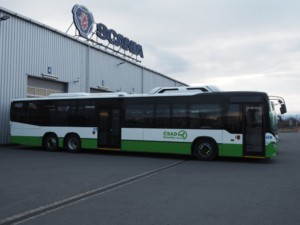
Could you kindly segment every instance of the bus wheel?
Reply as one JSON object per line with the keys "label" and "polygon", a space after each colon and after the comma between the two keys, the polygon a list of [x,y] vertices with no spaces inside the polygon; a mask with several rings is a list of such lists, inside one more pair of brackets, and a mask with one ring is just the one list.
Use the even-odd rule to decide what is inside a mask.
{"label": "bus wheel", "polygon": [[81,142],[79,136],[75,134],[71,134],[67,136],[65,140],[65,146],[68,152],[75,153],[76,153],[80,152],[81,148]]}
{"label": "bus wheel", "polygon": [[54,134],[48,134],[44,137],[43,141],[43,145],[46,150],[51,151],[57,151],[58,149],[58,139],[56,135]]}
{"label": "bus wheel", "polygon": [[197,141],[194,146],[194,155],[195,155],[197,159],[204,161],[209,161],[213,160],[217,157],[218,153],[218,150],[217,145],[213,140],[205,139],[201,139]]}

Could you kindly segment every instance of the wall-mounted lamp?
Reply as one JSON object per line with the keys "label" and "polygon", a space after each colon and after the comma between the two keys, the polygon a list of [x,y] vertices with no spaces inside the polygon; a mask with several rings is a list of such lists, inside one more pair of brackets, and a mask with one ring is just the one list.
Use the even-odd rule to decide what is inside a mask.
{"label": "wall-mounted lamp", "polygon": [[115,65],[118,66],[119,66],[125,63],[124,61],[122,62],[121,62]]}
{"label": "wall-mounted lamp", "polygon": [[0,22],[7,20],[11,17],[7,15],[2,15],[4,16],[0,17]]}
{"label": "wall-mounted lamp", "polygon": [[76,81],[75,79],[73,82],[73,83],[77,83],[80,82],[80,78],[78,76]]}

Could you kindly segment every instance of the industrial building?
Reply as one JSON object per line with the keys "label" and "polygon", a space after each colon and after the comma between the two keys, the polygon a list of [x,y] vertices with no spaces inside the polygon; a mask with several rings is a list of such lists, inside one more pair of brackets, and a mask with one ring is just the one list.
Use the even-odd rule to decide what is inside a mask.
{"label": "industrial building", "polygon": [[9,117],[10,101],[15,98],[34,97],[46,96],[52,93],[69,92],[115,92],[120,91],[130,93],[146,93],[156,87],[167,86],[186,86],[186,84],[144,67],[140,64],[120,55],[109,52],[102,48],[89,42],[62,32],[43,24],[6,9],[0,7],[0,122],[0,144],[5,144],[9,143]]}

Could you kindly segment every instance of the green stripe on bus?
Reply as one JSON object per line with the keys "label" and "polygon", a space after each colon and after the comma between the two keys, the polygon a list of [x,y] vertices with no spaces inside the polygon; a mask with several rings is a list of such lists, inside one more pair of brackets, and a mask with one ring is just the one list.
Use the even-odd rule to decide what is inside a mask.
{"label": "green stripe on bus", "polygon": [[183,154],[187,155],[191,154],[191,143],[168,142],[145,141],[123,140],[122,141],[121,146],[122,151],[128,151],[143,152],[160,153],[179,154]]}
{"label": "green stripe on bus", "polygon": [[[126,140],[122,140],[121,147],[122,151],[146,152],[157,153],[179,154],[190,155],[192,151],[191,143],[169,142],[142,141]],[[234,144],[219,144],[219,156],[239,157],[243,157],[243,146]],[[26,145],[33,146],[42,146],[42,137],[17,136],[10,136],[10,142],[16,144]],[[82,148],[91,149],[97,149],[97,139],[86,139],[81,139],[81,144]],[[266,150],[265,157],[270,158],[276,156],[278,147],[275,143],[271,143],[266,146]],[[63,148],[63,138],[59,138],[59,147]]]}
{"label": "green stripe on bus", "polygon": [[[190,155],[192,152],[192,148],[191,143],[166,142],[142,141],[123,140],[122,143],[122,150],[125,151],[147,152],[158,153],[162,153],[181,154]],[[243,150],[242,145],[230,144],[219,144],[219,156],[241,157],[243,156]]]}
{"label": "green stripe on bus", "polygon": [[10,139],[10,143],[17,144],[32,146],[41,146],[42,144],[42,138],[40,137],[21,136],[11,136]]}
{"label": "green stripe on bus", "polygon": [[[86,149],[97,149],[97,139],[81,138],[81,148]],[[60,137],[58,138],[59,140],[59,146],[60,148],[64,148],[65,147],[64,144],[64,138]]]}
{"label": "green stripe on bus", "polygon": [[269,143],[266,147],[266,152],[265,154],[267,158],[270,158],[276,156],[277,154],[278,145],[276,143],[272,142],[273,143]]}
{"label": "green stripe on bus", "polygon": [[243,155],[243,146],[240,144],[219,144],[219,156],[237,157],[242,157]]}
{"label": "green stripe on bus", "polygon": [[[25,145],[32,146],[37,146],[41,147],[42,145],[42,137],[38,137],[22,136],[11,136],[10,139],[10,143],[15,144]],[[81,146],[82,148],[91,149],[97,149],[97,139],[90,139],[82,138],[81,141]],[[59,142],[59,146],[60,148],[64,148],[63,141],[65,139],[60,137],[58,138]]]}
{"label": "green stripe on bus", "polygon": [[97,149],[97,139],[90,139],[82,138],[81,141],[81,147],[87,149]]}

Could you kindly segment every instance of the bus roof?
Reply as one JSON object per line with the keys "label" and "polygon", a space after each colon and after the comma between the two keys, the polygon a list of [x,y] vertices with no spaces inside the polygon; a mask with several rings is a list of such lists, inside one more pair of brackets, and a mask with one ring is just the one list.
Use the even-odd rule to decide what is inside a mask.
{"label": "bus roof", "polygon": [[180,92],[167,91],[166,93],[152,94],[128,94],[124,92],[104,93],[87,93],[83,92],[65,93],[60,93],[52,94],[48,96],[39,98],[25,98],[13,99],[12,102],[15,101],[31,101],[35,100],[39,101],[44,100],[53,100],[74,99],[80,99],[111,98],[123,98],[146,97],[168,97],[175,96],[173,97],[180,96],[197,96],[195,95],[218,96],[222,95],[227,96],[236,96],[237,98],[243,96],[254,96],[252,95],[268,97],[267,93],[261,92],[245,91],[223,92],[201,92],[193,90],[191,91],[185,91],[187,92],[179,91]]}

